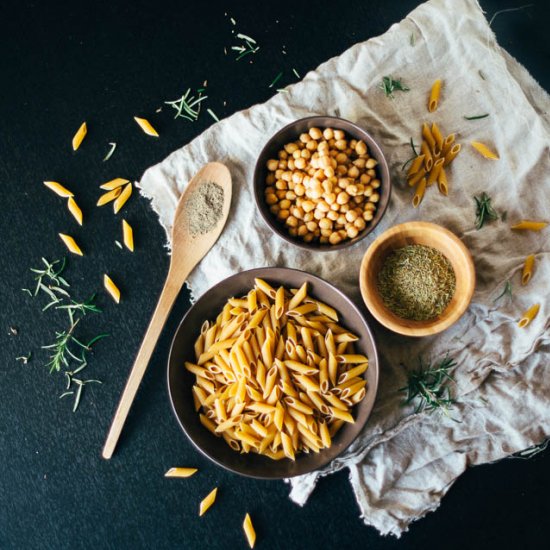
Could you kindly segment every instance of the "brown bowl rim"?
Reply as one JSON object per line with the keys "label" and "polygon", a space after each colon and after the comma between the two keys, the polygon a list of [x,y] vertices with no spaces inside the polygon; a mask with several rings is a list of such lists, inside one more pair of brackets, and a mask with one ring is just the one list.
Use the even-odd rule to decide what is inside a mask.
{"label": "brown bowl rim", "polygon": [[[366,237],[376,228],[383,218],[391,200],[392,186],[389,168],[386,158],[378,142],[365,130],[357,124],[343,118],[329,115],[315,115],[301,118],[287,124],[270,137],[258,155],[253,176],[253,189],[256,206],[268,227],[277,235],[284,240],[300,248],[311,251],[330,252],[353,246]],[[377,207],[376,221],[368,226],[353,239],[345,241],[337,245],[330,245],[315,243],[306,243],[300,239],[290,236],[277,222],[268,209],[260,192],[261,187],[265,184],[260,177],[264,169],[260,161],[271,147],[278,136],[300,123],[309,122],[315,127],[314,121],[319,121],[319,126],[327,126],[328,121],[333,121],[343,126],[342,130],[346,131],[350,128],[362,137],[378,162],[380,167],[382,184],[388,189],[387,199]]]}
{"label": "brown bowl rim", "polygon": [[[447,329],[460,319],[470,305],[475,290],[476,278],[474,262],[470,251],[458,236],[448,229],[432,222],[418,221],[412,221],[396,225],[389,228],[376,238],[370,245],[362,258],[359,274],[359,282],[362,298],[368,310],[379,323],[396,333],[406,336],[421,337],[437,334]],[[370,293],[365,283],[365,275],[367,266],[382,244],[398,233],[426,227],[436,230],[455,243],[466,260],[468,267],[469,279],[473,282],[467,290],[466,298],[461,306],[456,308],[447,316],[426,327],[417,326],[409,327],[400,324],[381,315],[377,308],[372,305]]]}
{"label": "brown bowl rim", "polygon": [[[379,357],[375,338],[364,315],[356,304],[342,291],[322,278],[302,270],[284,267],[262,267],[239,272],[228,277],[211,287],[187,310],[175,331],[171,341],[166,373],[168,394],[171,407],[180,427],[187,438],[198,451],[212,462],[226,470],[249,478],[271,480],[288,478],[306,474],[319,469],[336,459],[352,445],[366,425],[372,413],[378,392],[380,370]],[[341,297],[362,325],[372,347],[372,357],[369,355],[369,370],[374,371],[372,385],[369,385],[368,400],[363,405],[365,410],[364,419],[360,425],[356,423],[351,426],[357,427],[351,439],[336,452],[331,452],[332,447],[321,451],[314,456],[326,458],[316,461],[314,467],[301,469],[297,468],[295,472],[283,475],[270,475],[269,471],[262,475],[252,473],[229,466],[222,459],[207,452],[191,435],[186,427],[186,423],[181,419],[175,406],[170,374],[174,362],[173,355],[176,341],[183,327],[193,308],[201,301],[207,299],[209,293],[230,281],[245,274],[257,276],[268,279],[272,278],[281,279],[280,275],[270,276],[271,271],[284,272],[294,272],[313,280]]]}

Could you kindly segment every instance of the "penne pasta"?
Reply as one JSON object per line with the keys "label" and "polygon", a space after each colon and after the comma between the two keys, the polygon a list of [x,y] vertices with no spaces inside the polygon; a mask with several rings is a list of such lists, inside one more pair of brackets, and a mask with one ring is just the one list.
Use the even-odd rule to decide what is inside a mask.
{"label": "penne pasta", "polygon": [[539,231],[543,229],[548,226],[548,222],[540,221],[525,220],[521,220],[521,221],[511,226],[511,229],[518,230],[524,230]]}
{"label": "penne pasta", "polygon": [[101,195],[96,204],[98,206],[102,206],[114,200],[118,197],[119,197],[122,191],[122,187],[117,187],[107,192],[102,195]]}
{"label": "penne pasta", "polygon": [[421,154],[417,156],[416,156],[412,162],[409,168],[407,173],[407,177],[410,178],[410,177],[418,172],[422,166],[424,161],[425,155]]}
{"label": "penne pasta", "polygon": [[424,166],[427,172],[428,172],[432,169],[433,165],[433,156],[429,147],[429,146],[425,140],[421,144],[421,153],[424,157]]}
{"label": "penne pasta", "polygon": [[531,254],[525,260],[522,272],[522,276],[521,281],[523,286],[527,285],[531,278],[532,277],[535,260],[535,256]]}
{"label": "penne pasta", "polygon": [[437,109],[439,101],[441,90],[441,86],[442,84],[440,79],[436,79],[433,84],[431,88],[429,97],[428,102],[428,111],[433,112]]}
{"label": "penne pasta", "polygon": [[519,328],[524,328],[530,324],[532,320],[536,317],[538,313],[540,308],[540,304],[535,304],[528,309],[528,310],[524,312],[518,324]]}
{"label": "penne pasta", "polygon": [[82,226],[83,222],[83,216],[82,211],[72,196],[68,198],[67,205],[69,211],[73,216],[79,225]]}
{"label": "penne pasta", "polygon": [[[130,197],[132,193],[132,183],[128,183],[123,189],[119,196],[115,200],[113,204],[114,212],[116,214],[118,213]],[[119,189],[121,188],[116,188]]]}
{"label": "penne pasta", "polygon": [[421,133],[423,138],[427,144],[429,148],[432,155],[435,155],[435,149],[436,145],[435,140],[428,125],[425,122],[422,127],[422,129]]}
{"label": "penne pasta", "polygon": [[474,149],[478,152],[485,158],[494,160],[498,160],[499,158],[498,154],[494,152],[485,144],[480,142],[472,141],[471,144]]}
{"label": "penne pasta", "polygon": [[199,516],[203,516],[206,512],[214,503],[216,499],[217,493],[217,488],[215,488],[200,502],[199,511]]}
{"label": "penne pasta", "polygon": [[104,273],[104,286],[107,291],[111,296],[116,303],[118,304],[120,301],[121,294],[119,289],[108,275]]}
{"label": "penne pasta", "polygon": [[73,151],[74,151],[78,150],[84,139],[87,133],[87,127],[86,122],[83,122],[75,134],[72,139],[72,145]]}
{"label": "penne pasta", "polygon": [[417,187],[412,201],[413,207],[417,208],[420,204],[422,201],[424,196],[427,183],[427,181],[425,177],[420,181],[420,182]]}
{"label": "penne pasta", "polygon": [[124,244],[130,251],[134,252],[134,244],[133,229],[129,223],[124,219],[122,220],[123,234],[123,240]]}
{"label": "penne pasta", "polygon": [[198,471],[197,468],[177,467],[172,467],[165,473],[165,477],[183,478],[187,478],[192,476]]}
{"label": "penne pasta", "polygon": [[438,126],[435,122],[432,122],[431,133],[433,137],[435,142],[434,153],[437,155],[441,154],[443,148],[444,140]]}
{"label": "penne pasta", "polygon": [[127,179],[123,178],[116,178],[114,179],[109,181],[99,186],[102,190],[110,191],[122,186],[131,182]]}
{"label": "penne pasta", "polygon": [[428,176],[426,186],[430,186],[437,181],[440,173],[443,167],[445,160],[444,158],[440,158],[435,161],[435,162],[431,171]]}
{"label": "penne pasta", "polygon": [[43,184],[59,196],[64,198],[73,197],[74,195],[73,193],[58,182],[50,181],[44,181]]}
{"label": "penne pasta", "polygon": [[244,520],[243,525],[243,529],[248,543],[250,548],[254,548],[255,543],[256,539],[256,534],[249,514],[247,513]]}
{"label": "penne pasta", "polygon": [[449,165],[459,153],[461,149],[461,145],[459,144],[454,144],[444,156],[444,160],[443,167],[445,167]]}
{"label": "penne pasta", "polygon": [[442,166],[437,179],[439,192],[447,197],[448,194],[448,182],[445,170]]}
{"label": "penne pasta", "polygon": [[73,237],[65,234],[59,233],[59,235],[61,239],[67,248],[70,252],[76,255],[83,256],[83,253]]}
{"label": "penne pasta", "polygon": [[155,137],[159,137],[158,133],[147,119],[138,117],[134,117],[134,119],[139,126],[145,134]]}
{"label": "penne pasta", "polygon": [[[409,186],[412,187],[416,186],[425,176],[427,172],[425,168],[426,167],[422,167],[414,174],[409,178],[408,183]],[[424,158],[426,156],[424,155],[419,155]]]}

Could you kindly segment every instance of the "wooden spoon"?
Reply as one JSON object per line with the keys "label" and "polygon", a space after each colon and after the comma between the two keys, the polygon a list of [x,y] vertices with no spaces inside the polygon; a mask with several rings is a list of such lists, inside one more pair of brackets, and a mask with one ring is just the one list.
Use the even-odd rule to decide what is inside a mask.
{"label": "wooden spoon", "polygon": [[[176,210],[172,233],[172,254],[168,274],[160,297],[122,395],[101,455],[106,459],[111,459],[126,419],[163,327],[175,300],[189,274],[207,253],[217,240],[222,231],[228,216],[232,194],[231,175],[226,166],[220,163],[214,162],[205,165],[192,179],[180,199]],[[207,233],[194,236],[189,232],[189,222],[186,211],[186,205],[192,193],[202,184],[208,182],[217,183],[223,190],[223,201],[222,216],[214,227]]]}

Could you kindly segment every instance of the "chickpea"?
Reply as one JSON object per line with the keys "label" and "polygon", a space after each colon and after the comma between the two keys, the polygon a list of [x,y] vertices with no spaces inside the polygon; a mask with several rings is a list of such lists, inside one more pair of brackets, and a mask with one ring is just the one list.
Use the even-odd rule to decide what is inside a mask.
{"label": "chickpea", "polygon": [[337,221],[338,217],[338,213],[337,212],[333,210],[329,210],[326,214],[327,218],[332,221],[334,222]]}
{"label": "chickpea", "polygon": [[301,156],[301,151],[300,149],[296,149],[292,154],[293,159],[295,160]]}
{"label": "chickpea", "polygon": [[287,170],[288,171],[284,171],[281,177],[281,179],[285,181],[285,182],[289,182],[291,180],[292,176],[292,172]]}
{"label": "chickpea", "polygon": [[372,203],[376,203],[379,201],[380,197],[380,196],[378,193],[374,193],[370,196],[369,201]]}
{"label": "chickpea", "polygon": [[337,165],[336,172],[339,176],[343,176],[347,174],[348,168],[344,165]]}
{"label": "chickpea", "polygon": [[278,198],[278,199],[283,200],[286,196],[286,191],[284,190],[277,190],[275,193]]}
{"label": "chickpea", "polygon": [[315,237],[319,237],[320,235],[320,229],[318,229],[313,233]]}
{"label": "chickpea", "polygon": [[345,132],[342,130],[334,130],[334,138],[337,140],[343,140],[345,137]]}
{"label": "chickpea", "polygon": [[346,225],[346,219],[344,215],[340,215],[337,219],[336,221],[338,225],[342,226]]}
{"label": "chickpea", "polygon": [[285,224],[286,223],[287,226],[292,227],[297,227],[299,222],[298,221],[294,216],[290,215],[286,218]]}
{"label": "chickpea", "polygon": [[319,238],[319,242],[322,244],[326,244],[329,243],[329,238],[327,237],[322,236]]}
{"label": "chickpea", "polygon": [[323,219],[325,217],[325,213],[321,211],[316,209],[314,212],[314,218],[319,221]]}
{"label": "chickpea", "polygon": [[366,210],[363,214],[363,216],[362,216],[365,221],[370,221],[373,219],[374,215],[373,216],[373,211],[369,210]]}
{"label": "chickpea", "polygon": [[364,190],[364,193],[363,193],[365,197],[370,197],[373,193],[374,192],[372,186],[368,185],[367,185]]}
{"label": "chickpea", "polygon": [[332,230],[330,229],[321,229],[320,232],[321,236],[326,237],[330,237],[331,233],[332,235]]}
{"label": "chickpea", "polygon": [[331,210],[335,211],[339,211],[340,207],[340,205],[336,202],[334,202],[334,203],[329,206],[331,206]]}
{"label": "chickpea", "polygon": [[328,140],[328,141],[330,148],[334,148],[336,142],[336,138],[335,140],[334,137]]}
{"label": "chickpea", "polygon": [[348,176],[352,178],[356,178],[359,177],[360,173],[358,168],[355,166],[350,166],[352,167],[348,168]]}
{"label": "chickpea", "polygon": [[283,170],[283,171],[287,169],[287,161],[285,160],[280,160],[278,166],[279,169]]}
{"label": "chickpea", "polygon": [[359,182],[365,185],[369,184],[372,178],[368,174],[364,173],[360,175]]}
{"label": "chickpea", "polygon": [[284,170],[283,170],[279,168],[275,171],[275,178],[276,180],[281,179],[282,173],[283,175]]}
{"label": "chickpea", "polygon": [[330,166],[324,169],[324,173],[326,178],[330,178],[334,177],[335,173],[335,171],[331,164]]}
{"label": "chickpea", "polygon": [[354,197],[353,196],[352,201],[357,205],[362,204],[364,201],[364,197],[360,195],[358,195]]}
{"label": "chickpea", "polygon": [[302,170],[306,168],[306,159],[300,157],[294,161],[295,168]]}
{"label": "chickpea", "polygon": [[323,229],[331,230],[333,226],[333,222],[329,219],[327,218],[322,218],[319,222],[319,226],[322,230]]}
{"label": "chickpea", "polygon": [[367,202],[364,207],[366,211],[373,211],[376,209],[376,205],[374,203],[368,202]]}
{"label": "chickpea", "polygon": [[318,225],[316,221],[310,221],[306,223],[307,230],[311,232],[313,232],[318,229]]}
{"label": "chickpea", "polygon": [[295,168],[295,162],[293,158],[292,158],[288,160],[287,166],[289,170],[293,171]]}
{"label": "chickpea", "polygon": [[336,201],[336,197],[335,193],[334,193],[330,192],[332,193],[327,193],[324,195],[324,199],[328,205],[332,205]]}
{"label": "chickpea", "polygon": [[299,141],[304,144],[312,140],[309,134],[305,133],[304,133],[299,136]]}
{"label": "chickpea", "polygon": [[349,202],[349,196],[346,192],[342,191],[344,192],[340,192],[337,196],[336,202],[340,205],[347,204],[345,203]]}
{"label": "chickpea", "polygon": [[329,238],[329,243],[333,245],[339,244],[340,243],[342,239],[338,233],[332,233]]}
{"label": "chickpea", "polygon": [[267,169],[272,172],[274,172],[278,167],[278,160],[272,159],[271,159],[267,161]]}
{"label": "chickpea", "polygon": [[309,233],[303,236],[303,238],[304,242],[308,243],[312,241],[314,237],[314,235],[313,233]]}
{"label": "chickpea", "polygon": [[360,169],[361,169],[365,168],[366,160],[367,159],[362,158],[358,158],[353,161],[353,165]]}
{"label": "chickpea", "polygon": [[373,189],[377,189],[379,188],[381,183],[379,179],[374,179],[373,181],[372,179],[371,185]]}
{"label": "chickpea", "polygon": [[277,180],[275,184],[276,189],[281,190],[286,190],[288,187],[288,185],[286,181],[282,179],[281,180]]}
{"label": "chickpea", "polygon": [[278,204],[275,204],[270,207],[270,212],[274,214],[278,214],[280,208]]}
{"label": "chickpea", "polygon": [[350,205],[348,202],[347,204],[341,205],[340,207],[340,211],[343,215],[344,214],[350,209]]}
{"label": "chickpea", "polygon": [[301,158],[307,159],[306,160],[311,158],[311,152],[307,149],[302,149],[300,153]]}
{"label": "chickpea", "polygon": [[268,205],[272,205],[277,203],[278,201],[278,199],[275,194],[266,194],[265,199],[265,200]]}
{"label": "chickpea", "polygon": [[300,184],[303,180],[304,177],[303,172],[295,171],[294,171],[292,175],[292,182],[296,184]]}
{"label": "chickpea", "polygon": [[298,150],[298,146],[294,143],[293,142],[286,144],[284,147],[285,151],[289,154],[293,154],[294,152]]}
{"label": "chickpea", "polygon": [[366,173],[370,176],[373,177],[377,176],[376,175],[376,171],[373,169],[368,169]]}
{"label": "chickpea", "polygon": [[[314,199],[312,200],[317,200],[322,197],[323,192],[321,187],[319,185],[319,188],[315,187],[310,189],[309,192],[309,198]],[[306,194],[307,196],[307,192],[306,190]]]}
{"label": "chickpea", "polygon": [[344,139],[340,139],[336,141],[335,146],[339,151],[342,151],[346,149],[347,147],[347,143]]}
{"label": "chickpea", "polygon": [[276,182],[275,174],[272,172],[268,174],[266,178],[266,184],[271,185],[272,185]]}
{"label": "chickpea", "polygon": [[362,231],[366,226],[365,220],[361,217],[358,217],[355,221],[353,225],[360,231]]}
{"label": "chickpea", "polygon": [[315,203],[312,201],[304,201],[302,204],[303,211],[307,213],[315,209]]}
{"label": "chickpea", "polygon": [[356,183],[357,190],[357,194],[359,195],[363,195],[365,190],[365,186],[363,184],[359,183],[357,185]]}
{"label": "chickpea", "polygon": [[306,225],[300,225],[297,232],[298,236],[303,236],[307,234],[308,232]]}
{"label": "chickpea", "polygon": [[348,159],[347,155],[344,153],[338,153],[335,158],[335,159],[338,164],[346,164],[346,163]]}
{"label": "chickpea", "polygon": [[330,209],[330,205],[323,200],[322,200],[318,203],[317,208],[317,209],[323,212],[328,212]]}
{"label": "chickpea", "polygon": [[318,169],[317,169],[314,175],[314,178],[318,180],[319,180],[319,182],[323,181],[325,178],[324,170],[320,168]]}
{"label": "chickpea", "polygon": [[332,140],[334,136],[333,130],[330,128],[326,128],[323,132],[323,136],[328,142],[331,138]]}
{"label": "chickpea", "polygon": [[311,140],[306,143],[306,148],[311,151],[313,151],[317,149],[317,143],[315,140]]}
{"label": "chickpea", "polygon": [[281,220],[286,220],[290,215],[290,214],[289,210],[285,209],[280,209],[277,215],[277,217]]}
{"label": "chickpea", "polygon": [[355,147],[355,151],[357,154],[358,155],[365,155],[367,152],[367,148],[366,144],[362,141],[358,141]]}
{"label": "chickpea", "polygon": [[359,231],[357,228],[352,225],[351,225],[346,228],[347,236],[351,239],[352,239],[358,236]]}
{"label": "chickpea", "polygon": [[304,214],[304,218],[303,218],[306,223],[310,222],[314,220],[314,217],[313,212],[309,212]]}
{"label": "chickpea", "polygon": [[291,205],[291,201],[287,199],[283,199],[285,200],[281,200],[279,205],[281,208],[282,209],[289,209]]}
{"label": "chickpea", "polygon": [[327,194],[332,192],[332,185],[330,181],[326,180],[324,181],[323,181],[321,185],[323,190],[324,194]]}
{"label": "chickpea", "polygon": [[296,184],[294,190],[295,193],[297,197],[300,197],[304,195],[305,193],[305,187],[301,184]]}
{"label": "chickpea", "polygon": [[309,134],[311,138],[315,140],[319,140],[322,136],[323,135],[320,129],[315,127],[314,127],[309,130]]}
{"label": "chickpea", "polygon": [[293,236],[297,236],[297,229],[293,227],[290,227],[288,230],[289,235]]}
{"label": "chickpea", "polygon": [[355,221],[355,220],[358,216],[357,212],[354,210],[349,210],[345,215],[345,219],[350,223]]}
{"label": "chickpea", "polygon": [[352,184],[351,184],[346,187],[346,191],[350,196],[355,197],[358,195],[358,190],[356,185]]}
{"label": "chickpea", "polygon": [[304,210],[300,207],[293,207],[291,210],[291,215],[295,217],[297,219],[302,220],[304,215]]}
{"label": "chickpea", "polygon": [[286,151],[282,150],[278,152],[278,158],[281,160],[286,160],[288,157],[288,153]]}
{"label": "chickpea", "polygon": [[365,165],[367,169],[372,169],[377,166],[378,162],[377,160],[373,158],[369,158],[366,162],[366,165]]}

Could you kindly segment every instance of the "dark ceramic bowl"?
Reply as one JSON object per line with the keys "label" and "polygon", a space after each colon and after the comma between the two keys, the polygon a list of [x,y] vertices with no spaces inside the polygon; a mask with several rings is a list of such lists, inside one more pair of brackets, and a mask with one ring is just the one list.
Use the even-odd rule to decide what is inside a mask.
{"label": "dark ceramic bowl", "polygon": [[[259,212],[269,227],[278,235],[285,240],[302,248],[310,250],[331,251],[346,248],[353,245],[371,233],[381,220],[389,203],[391,192],[391,185],[388,165],[380,147],[372,137],[364,130],[352,122],[337,117],[325,116],[314,116],[301,119],[291,123],[279,130],[266,144],[259,155],[256,165],[253,178],[254,196]],[[337,245],[304,242],[301,238],[289,235],[287,227],[277,219],[275,215],[271,213],[264,197],[265,182],[268,173],[266,164],[269,159],[276,158],[279,151],[289,142],[297,140],[300,134],[308,132],[313,126],[323,129],[328,127],[345,131],[349,137],[364,141],[368,148],[369,154],[379,162],[377,168],[381,185],[379,189],[380,199],[373,220],[369,222],[366,228],[353,239],[345,241]]]}
{"label": "dark ceramic bowl", "polygon": [[[208,290],[188,311],[181,322],[172,341],[168,366],[168,389],[173,410],[184,432],[197,449],[218,465],[239,474],[256,478],[277,479],[301,475],[323,467],[340,454],[352,443],[363,428],[374,404],[378,383],[378,358],[374,339],[362,315],[353,303],[341,292],[323,280],[305,272],[284,268],[260,268],[239,273],[228,278]],[[346,423],[334,437],[331,447],[318,453],[298,454],[295,462],[288,459],[276,461],[253,453],[241,454],[231,449],[223,439],[215,436],[200,423],[198,414],[195,410],[192,392],[195,376],[184,368],[184,362],[194,360],[194,343],[200,332],[200,327],[206,319],[214,319],[230,297],[244,295],[252,288],[256,277],[261,277],[274,286],[300,287],[307,280],[310,295],[333,306],[339,313],[341,324],[360,337],[357,347],[358,352],[366,354],[369,359],[369,367],[364,375],[367,381],[367,396],[351,410],[355,419],[354,425]]]}

